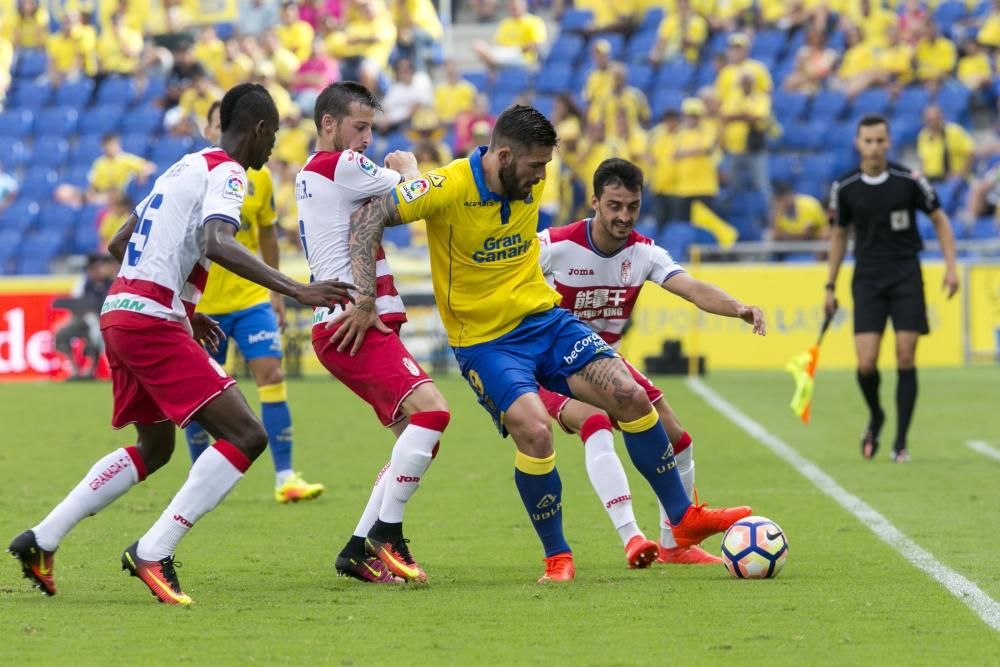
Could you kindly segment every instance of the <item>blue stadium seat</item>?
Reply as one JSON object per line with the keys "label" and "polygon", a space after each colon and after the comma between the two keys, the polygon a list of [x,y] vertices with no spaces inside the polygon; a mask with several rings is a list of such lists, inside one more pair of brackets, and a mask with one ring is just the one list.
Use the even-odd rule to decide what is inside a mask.
{"label": "blue stadium seat", "polygon": [[833,90],[824,90],[817,93],[813,98],[809,114],[810,120],[828,122],[838,119],[843,114],[848,102],[847,98],[843,93]]}
{"label": "blue stadium seat", "polygon": [[67,159],[69,151],[69,143],[65,138],[51,135],[36,136],[32,149],[32,166],[47,167],[54,169],[60,168]]}
{"label": "blue stadium seat", "polygon": [[[540,113],[551,119],[552,113],[554,106],[554,97],[545,95],[539,95],[534,98],[532,104]],[[450,146],[453,144],[453,136],[450,141],[447,136],[444,141]]]}
{"label": "blue stadium seat", "polygon": [[657,41],[657,33],[655,29],[651,31],[639,32],[632,35],[626,45],[624,57],[627,61],[633,63],[645,63],[653,47]]}
{"label": "blue stadium seat", "polygon": [[99,245],[100,241],[98,230],[96,224],[86,224],[81,221],[73,233],[71,244],[70,252],[78,254],[88,254],[96,251]]}
{"label": "blue stadium seat", "polygon": [[769,171],[772,182],[777,183],[786,183],[791,185],[796,177],[798,165],[798,161],[796,156],[787,154],[779,154],[771,153],[769,156]]}
{"label": "blue stadium seat", "polygon": [[161,169],[168,167],[186,154],[191,151],[193,145],[190,139],[185,137],[175,137],[166,135],[160,137],[155,144],[151,147],[149,159],[155,163]]}
{"label": "blue stadium seat", "polygon": [[570,84],[570,90],[575,91],[583,91],[589,76],[593,69],[592,65],[584,62],[577,66]]}
{"label": "blue stadium seat", "polygon": [[751,45],[750,58],[763,59],[767,58],[776,60],[782,53],[785,47],[787,36],[787,32],[783,30],[765,30],[756,34]]}
{"label": "blue stadium seat", "polygon": [[[19,262],[24,259],[38,259],[47,262],[60,253],[65,244],[66,236],[64,230],[42,230],[26,234],[18,248]],[[19,271],[17,273],[32,273],[29,271]]]}
{"label": "blue stadium seat", "polygon": [[13,68],[15,77],[19,79],[32,79],[40,76],[45,73],[47,66],[47,57],[44,49],[20,49],[15,51],[16,55],[16,61]]}
{"label": "blue stadium seat", "polygon": [[561,31],[568,32],[581,31],[590,26],[593,21],[593,14],[588,10],[567,9],[562,14],[559,25]]}
{"label": "blue stadium seat", "polygon": [[386,227],[383,236],[383,241],[394,245],[398,247],[409,247],[411,239],[410,225],[399,225],[394,227]]}
{"label": "blue stadium seat", "polygon": [[98,89],[95,104],[100,105],[107,104],[128,105],[132,103],[136,96],[136,86],[134,78],[113,76],[107,78],[103,81]]}
{"label": "blue stadium seat", "polygon": [[33,114],[30,110],[16,109],[12,109],[0,113],[0,137],[8,137],[20,140],[25,138],[30,135],[33,118]]}
{"label": "blue stadium seat", "polygon": [[93,134],[79,137],[74,145],[70,148],[70,161],[76,165],[89,165],[104,152],[101,143],[101,135]]}
{"label": "blue stadium seat", "polygon": [[674,90],[683,90],[687,88],[693,79],[695,72],[693,66],[683,59],[678,58],[673,60],[663,63],[656,74],[655,83],[657,90],[667,89]]}
{"label": "blue stadium seat", "polygon": [[135,108],[126,113],[122,121],[121,127],[123,132],[130,133],[135,133],[158,134],[162,128],[164,111],[160,108],[151,104],[148,104],[141,107]]}
{"label": "blue stadium seat", "polygon": [[80,164],[75,164],[64,170],[60,178],[60,182],[83,189],[89,185],[89,176],[91,168],[91,162]]}
{"label": "blue stadium seat", "polygon": [[55,254],[44,257],[22,256],[16,261],[14,273],[18,275],[48,275],[50,272],[50,263]]}
{"label": "blue stadium seat", "polygon": [[48,102],[52,95],[52,87],[46,81],[39,81],[19,80],[8,93],[8,97],[11,107],[15,108],[35,110],[43,108]]}
{"label": "blue stadium seat", "polygon": [[137,132],[122,135],[121,140],[122,147],[124,151],[141,157],[145,157],[149,151],[150,147],[150,139],[149,135],[145,133]]}
{"label": "blue stadium seat", "polygon": [[23,233],[34,225],[38,217],[40,208],[39,204],[35,201],[27,198],[20,197],[0,214],[0,230],[14,230],[19,233]]}
{"label": "blue stadium seat", "polygon": [[718,240],[714,234],[703,228],[697,226],[693,226],[693,235],[692,242],[696,244],[713,246],[718,244]]}
{"label": "blue stadium seat", "polygon": [[896,113],[915,111],[917,115],[921,114],[923,110],[930,102],[930,94],[925,87],[917,85],[907,87],[901,90],[896,100],[895,109]]}
{"label": "blue stadium seat", "polygon": [[969,231],[969,239],[995,239],[1000,238],[1000,233],[998,233],[996,221],[991,217],[983,217],[976,220]]}
{"label": "blue stadium seat", "polygon": [[117,130],[124,111],[122,106],[116,105],[100,105],[88,109],[79,120],[78,130],[81,135],[103,135]]}
{"label": "blue stadium seat", "polygon": [[820,126],[816,124],[813,125],[817,140],[814,144],[814,147],[823,149],[831,152],[836,150],[843,146],[852,146],[856,132],[856,121],[849,121],[847,122],[838,122]]}
{"label": "blue stadium seat", "polygon": [[75,108],[68,106],[59,106],[41,110],[35,114],[33,126],[35,135],[51,135],[63,137],[72,136],[76,130],[79,114]]}
{"label": "blue stadium seat", "polygon": [[871,114],[885,114],[888,110],[891,102],[888,90],[881,88],[873,88],[864,91],[856,96],[851,106],[852,113],[856,115]]}
{"label": "blue stadium seat", "polygon": [[546,63],[575,63],[580,57],[584,48],[584,39],[579,35],[567,33],[561,33],[551,45],[546,57]]}
{"label": "blue stadium seat", "polygon": [[82,109],[88,105],[94,89],[94,80],[89,78],[80,78],[74,81],[65,82],[56,89],[54,100],[54,104]]}
{"label": "blue stadium seat", "polygon": [[507,93],[514,93],[519,94],[532,87],[533,74],[526,68],[514,66],[501,68],[497,73],[492,85],[492,91],[494,94]]}
{"label": "blue stadium seat", "polygon": [[463,78],[473,84],[473,85],[478,91],[482,92],[486,91],[488,84],[488,78],[486,72],[463,72],[462,74]]}
{"label": "blue stadium seat", "polygon": [[942,35],[950,35],[954,24],[964,18],[966,14],[966,8],[964,3],[954,0],[949,0],[939,4],[934,12],[934,18]]}
{"label": "blue stadium seat", "polygon": [[235,25],[232,23],[216,23],[214,27],[216,35],[220,40],[225,41],[235,36]]}
{"label": "blue stadium seat", "polygon": [[44,202],[50,199],[55,188],[58,184],[58,173],[50,168],[42,166],[27,169],[20,185],[19,196],[40,202]]}
{"label": "blue stadium seat", "polygon": [[146,104],[160,100],[166,95],[167,87],[166,77],[157,75],[150,75],[146,80],[146,85],[139,93],[137,103]]}
{"label": "blue stadium seat", "polygon": [[695,235],[693,226],[688,223],[685,222],[681,223],[674,223],[668,224],[658,236],[657,243],[666,249],[675,260],[680,261],[685,261],[687,257],[687,252],[689,247],[693,241]]}
{"label": "blue stadium seat", "polygon": [[651,31],[655,33],[658,30],[659,26],[665,15],[664,9],[661,7],[654,7],[647,10],[638,28],[638,32],[647,32]]}
{"label": "blue stadium seat", "polygon": [[628,66],[628,85],[633,86],[648,94],[652,90],[655,73],[654,69],[650,65],[641,63],[635,63]]}
{"label": "blue stadium seat", "polygon": [[497,92],[490,96],[490,113],[496,116],[512,105],[516,100],[520,93],[518,92]]}
{"label": "blue stadium seat", "polygon": [[804,173],[798,180],[796,186],[796,191],[802,194],[807,194],[823,201],[829,186],[829,182]]}
{"label": "blue stadium seat", "polygon": [[572,80],[574,71],[571,63],[558,61],[560,62],[547,62],[539,72],[536,84],[536,89],[538,93],[545,94],[555,94],[571,91],[570,84]]}
{"label": "blue stadium seat", "polygon": [[828,35],[827,40],[827,47],[832,49],[842,54],[846,49],[846,33],[842,30],[836,30]]}
{"label": "blue stadium seat", "polygon": [[772,108],[776,117],[782,122],[802,119],[806,107],[809,101],[809,97],[803,93],[791,92],[780,90],[775,90],[772,99]]}
{"label": "blue stadium seat", "polygon": [[727,43],[730,32],[720,30],[712,34],[703,48],[702,53],[703,58],[708,55],[707,61],[718,54],[724,54],[727,47]]}
{"label": "blue stadium seat", "polygon": [[654,120],[659,120],[667,110],[672,110],[680,111],[681,104],[685,96],[683,91],[670,89],[658,88],[654,93],[651,103],[651,113]]}
{"label": "blue stadium seat", "polygon": [[17,168],[21,166],[25,160],[27,153],[23,142],[16,137],[4,136],[0,136],[0,166],[5,167],[9,171]]}
{"label": "blue stadium seat", "polygon": [[706,86],[714,85],[717,76],[717,72],[710,60],[704,60],[695,71],[693,80],[690,86],[696,89]]}
{"label": "blue stadium seat", "polygon": [[937,101],[947,119],[968,126],[970,119],[970,91],[962,85],[955,82],[947,82],[939,92]]}
{"label": "blue stadium seat", "polygon": [[38,221],[39,229],[59,231],[65,235],[69,229],[75,227],[79,216],[79,211],[69,207],[54,203],[50,203],[43,206],[40,211]]}

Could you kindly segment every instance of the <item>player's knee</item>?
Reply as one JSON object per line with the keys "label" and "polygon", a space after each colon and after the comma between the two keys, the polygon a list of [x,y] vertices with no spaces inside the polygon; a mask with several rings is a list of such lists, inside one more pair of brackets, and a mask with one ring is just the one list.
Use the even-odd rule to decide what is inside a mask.
{"label": "player's knee", "polygon": [[516,429],[510,432],[516,443],[519,450],[523,453],[536,458],[544,458],[550,456],[553,450],[552,443],[552,437],[548,421],[535,420],[533,419],[519,425]]}
{"label": "player's knee", "polygon": [[631,389],[621,394],[616,407],[614,411],[610,413],[618,422],[630,422],[644,417],[654,410],[647,395],[638,384],[633,383]]}
{"label": "player's knee", "polygon": [[411,417],[417,413],[432,412],[449,412],[449,407],[446,400],[433,383],[428,382],[418,386],[411,395],[407,397],[402,406],[404,411]]}
{"label": "player's knee", "polygon": [[276,385],[284,382],[284,375],[280,360],[275,359],[274,362],[259,366],[255,371],[255,379],[258,387]]}
{"label": "player's knee", "polygon": [[254,460],[264,452],[268,443],[268,439],[267,434],[263,426],[260,422],[255,420],[245,425],[237,435],[231,439],[232,444],[242,451],[251,461]]}
{"label": "player's knee", "polygon": [[137,446],[148,476],[167,464],[171,458],[174,450],[174,443],[172,442],[154,443],[146,443],[140,442]]}
{"label": "player's knee", "polygon": [[877,366],[874,359],[863,358],[859,358],[857,368],[858,373],[862,375],[871,375],[877,373]]}

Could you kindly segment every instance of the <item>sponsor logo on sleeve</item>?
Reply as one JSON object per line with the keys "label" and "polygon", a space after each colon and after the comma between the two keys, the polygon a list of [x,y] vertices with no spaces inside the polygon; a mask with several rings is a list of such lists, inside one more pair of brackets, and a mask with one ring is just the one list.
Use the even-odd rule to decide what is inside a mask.
{"label": "sponsor logo on sleeve", "polygon": [[430,183],[427,179],[422,178],[403,183],[400,187],[400,192],[405,202],[412,202],[419,198],[428,192],[430,187]]}
{"label": "sponsor logo on sleeve", "polygon": [[224,198],[236,201],[243,201],[246,190],[246,186],[242,177],[238,175],[232,175],[227,180],[223,189],[222,195]]}
{"label": "sponsor logo on sleeve", "polygon": [[363,155],[359,154],[358,157],[358,165],[361,170],[362,171],[370,176],[376,177],[380,174],[380,169],[376,164]]}

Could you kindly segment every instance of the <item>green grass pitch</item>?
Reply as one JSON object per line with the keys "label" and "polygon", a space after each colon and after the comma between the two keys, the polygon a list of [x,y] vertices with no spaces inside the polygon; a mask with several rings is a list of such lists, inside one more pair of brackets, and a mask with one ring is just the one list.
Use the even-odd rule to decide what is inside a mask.
{"label": "green grass pitch", "polygon": [[[513,447],[498,437],[466,385],[454,376],[439,381],[454,414],[439,456],[408,508],[406,526],[415,554],[428,571],[430,586],[378,588],[336,577],[331,563],[365,504],[373,477],[389,456],[391,437],[353,395],[329,380],[296,381],[289,384],[296,439],[296,467],[328,488],[316,503],[277,507],[272,498],[272,466],[266,453],[222,505],[199,523],[178,550],[179,578],[196,603],[189,610],[159,606],[140,583],[119,570],[119,554],[153,522],[183,480],[189,459],[181,433],[174,459],[167,467],[68,536],[55,559],[59,595],[48,600],[31,588],[12,559],[0,559],[0,658],[7,664],[143,664],[446,665],[457,664],[1000,665],[1000,636],[947,590],[909,563],[793,469],[694,395],[679,378],[659,382],[694,439],[700,499],[714,505],[745,503],[781,524],[790,539],[790,557],[780,577],[767,581],[735,581],[721,568],[658,566],[646,571],[628,571],[618,537],[587,481],[579,439],[556,432],[557,461],[564,485],[564,524],[577,561],[577,580],[570,585],[541,587],[534,582],[542,572],[540,548],[513,485]],[[853,374],[820,371],[810,427],[801,426],[787,407],[793,381],[782,373],[714,373],[705,379],[713,388],[878,511],[933,556],[1000,601],[1000,463],[966,447],[967,440],[985,440],[1000,449],[1000,376],[994,368],[922,372],[909,466],[860,460],[857,439],[865,423]],[[0,386],[0,489],[0,545],[39,520],[105,451],[130,443],[133,431],[111,431],[109,384]],[[619,437],[618,449],[629,472],[640,526],[655,536],[657,515],[650,490],[632,468]],[[892,443],[894,372],[883,372],[883,398],[891,412],[882,447]],[[718,536],[705,544],[717,552]]]}

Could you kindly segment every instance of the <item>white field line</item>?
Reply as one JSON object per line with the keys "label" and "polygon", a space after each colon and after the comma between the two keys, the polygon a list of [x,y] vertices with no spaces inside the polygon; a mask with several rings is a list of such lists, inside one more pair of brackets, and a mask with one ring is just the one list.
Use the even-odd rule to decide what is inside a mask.
{"label": "white field line", "polygon": [[974,583],[937,560],[932,554],[915,543],[872,507],[840,486],[831,476],[725,399],[699,379],[691,378],[687,382],[690,389],[720,413],[789,464],[821,491],[842,506],[878,537],[916,567],[945,587],[947,591],[969,607],[991,628],[1000,632],[1000,603],[990,597]]}
{"label": "white field line", "polygon": [[994,459],[1000,462],[1000,451],[983,441],[974,440],[972,441],[967,441],[966,444],[969,448],[983,455]]}

